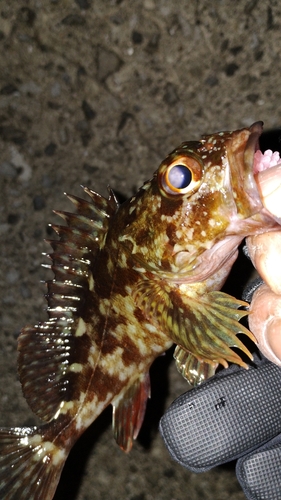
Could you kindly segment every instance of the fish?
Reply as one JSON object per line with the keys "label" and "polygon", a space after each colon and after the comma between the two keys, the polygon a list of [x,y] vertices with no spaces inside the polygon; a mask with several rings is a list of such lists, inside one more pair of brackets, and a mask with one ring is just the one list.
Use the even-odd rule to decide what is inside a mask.
{"label": "fish", "polygon": [[124,452],[129,452],[142,424],[150,392],[149,369],[154,360],[175,344],[175,360],[179,372],[194,385],[213,375],[219,363],[225,367],[232,363],[247,367],[239,352],[252,359],[252,354],[236,335],[241,332],[254,341],[254,336],[240,321],[247,313],[247,303],[220,291],[237,257],[238,246],[245,237],[274,229],[277,224],[263,207],[253,173],[254,157],[263,122],[257,122],[248,128],[206,135],[199,140],[184,142],[167,156],[153,175],[132,197],[120,205],[110,187],[107,199],[87,187],[83,187],[87,200],[68,194],[76,212],[55,212],[65,223],[52,225],[59,238],[50,241],[51,249],[49,266],[55,277],[47,282],[48,320],[22,329],[18,339],[18,370],[24,396],[42,425],[31,427],[0,428],[0,497],[6,500],[51,500],[55,493],[65,461],[74,443],[108,405],[113,407],[112,427],[115,440]]}

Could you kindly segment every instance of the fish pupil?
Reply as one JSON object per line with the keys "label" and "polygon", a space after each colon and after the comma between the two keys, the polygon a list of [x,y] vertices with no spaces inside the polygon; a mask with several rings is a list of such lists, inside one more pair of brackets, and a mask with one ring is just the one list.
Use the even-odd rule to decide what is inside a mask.
{"label": "fish pupil", "polygon": [[173,167],[169,172],[168,176],[169,182],[174,188],[179,189],[183,189],[187,187],[191,183],[192,179],[192,174],[189,168],[184,165],[178,164]]}

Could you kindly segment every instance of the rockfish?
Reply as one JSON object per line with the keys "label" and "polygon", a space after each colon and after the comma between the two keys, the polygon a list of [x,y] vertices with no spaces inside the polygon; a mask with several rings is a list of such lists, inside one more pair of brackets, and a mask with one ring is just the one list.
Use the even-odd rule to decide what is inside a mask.
{"label": "rockfish", "polygon": [[253,335],[238,322],[247,312],[238,308],[247,304],[219,291],[223,284],[237,256],[237,248],[244,237],[275,229],[276,223],[263,207],[255,180],[253,166],[262,124],[258,122],[248,128],[232,132],[221,132],[205,136],[199,141],[184,142],[163,161],[151,179],[143,185],[133,197],[120,206],[111,190],[107,200],[86,187],[87,201],[70,195],[77,213],[57,212],[68,225],[53,225],[59,239],[50,242],[52,249],[50,256],[54,279],[47,282],[48,321],[23,328],[18,341],[18,357],[19,375],[24,395],[32,410],[43,422],[41,427],[20,427],[0,430],[0,498],[4,500],[52,500],[68,453],[78,438],[109,404],[113,405],[113,434],[119,446],[128,453],[141,427],[150,390],[149,369],[154,359],[176,344],[175,357],[179,371],[194,384],[213,374],[218,364],[226,366],[230,362],[248,366],[231,347],[235,346],[251,358],[251,353],[236,336],[240,331],[254,340]]}

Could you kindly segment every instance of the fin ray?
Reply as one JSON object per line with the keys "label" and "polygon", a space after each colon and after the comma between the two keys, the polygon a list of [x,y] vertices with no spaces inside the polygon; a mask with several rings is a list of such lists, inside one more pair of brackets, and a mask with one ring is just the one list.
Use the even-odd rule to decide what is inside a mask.
{"label": "fin ray", "polygon": [[134,384],[130,386],[122,397],[117,403],[113,404],[113,417],[112,424],[114,436],[117,443],[124,452],[129,452],[132,447],[133,441],[137,437],[142,424],[146,408],[147,399],[150,397],[150,383],[149,374],[147,373],[139,378]]}
{"label": "fin ray", "polygon": [[64,453],[54,456],[54,452],[57,448],[49,442],[44,442],[38,433],[38,428],[25,428],[3,429],[0,429],[0,498],[7,500],[36,500],[41,499],[48,500],[52,500],[57,486],[66,457]]}
{"label": "fin ray", "polygon": [[205,362],[199,361],[197,357],[177,345],[174,352],[174,358],[176,362],[176,366],[180,374],[188,381],[191,386],[196,386],[200,384],[215,374],[215,371],[218,366],[216,362],[214,365]]}
{"label": "fin ray", "polygon": [[[137,287],[135,291],[135,299],[138,305],[142,308],[149,319],[160,326],[164,332],[168,330],[168,334],[182,350],[192,353],[199,361],[214,365],[221,363],[226,367],[230,361],[245,367],[248,367],[238,354],[230,348],[236,346],[252,360],[252,355],[237,336],[237,333],[242,333],[248,336],[251,340],[255,341],[253,334],[245,327],[239,323],[240,319],[249,313],[248,311],[240,310],[239,307],[249,305],[245,302],[219,291],[210,292],[203,295],[195,294],[193,289],[183,291],[178,287],[153,280],[143,280]],[[186,374],[185,365],[188,360],[179,361],[180,371]],[[184,352],[178,351],[180,358]]]}
{"label": "fin ray", "polygon": [[88,359],[90,348],[94,339],[90,337],[88,326],[82,319],[85,303],[89,298],[94,283],[91,269],[95,266],[96,253],[105,237],[110,219],[118,205],[111,191],[108,200],[87,188],[83,190],[90,196],[90,202],[73,196],[68,196],[77,209],[77,214],[60,213],[66,221],[69,226],[55,226],[61,239],[50,242],[54,252],[49,256],[52,260],[51,268],[55,274],[54,279],[46,282],[48,288],[47,295],[49,320],[43,323],[39,323],[33,327],[27,327],[22,330],[18,340],[19,362],[19,375],[24,395],[35,414],[45,421],[49,421],[60,408],[69,409],[73,400],[79,399],[79,394],[87,387],[88,381],[85,375],[84,369]]}

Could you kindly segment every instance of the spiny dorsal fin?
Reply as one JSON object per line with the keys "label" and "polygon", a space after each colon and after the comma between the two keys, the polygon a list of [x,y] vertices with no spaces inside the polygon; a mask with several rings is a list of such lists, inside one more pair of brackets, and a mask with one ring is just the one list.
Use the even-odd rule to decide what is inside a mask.
{"label": "spiny dorsal fin", "polygon": [[19,374],[24,395],[30,407],[39,418],[46,422],[57,416],[59,412],[65,413],[72,410],[74,401],[79,399],[79,394],[85,392],[88,382],[85,371],[88,366],[84,363],[88,360],[91,344],[91,340],[87,332],[87,328],[82,319],[74,319],[76,314],[75,307],[67,307],[63,306],[54,307],[53,314],[58,317],[31,327],[25,327],[18,338],[19,364]]}
{"label": "spiny dorsal fin", "polygon": [[246,302],[238,300],[222,292],[215,291],[200,295],[194,294],[194,288],[189,294],[187,290],[183,291],[178,287],[152,280],[145,280],[137,286],[135,293],[136,302],[153,322],[159,325],[183,350],[193,354],[198,360],[212,365],[221,364],[227,368],[229,361],[247,368],[247,364],[230,347],[237,347],[252,359],[251,353],[237,337],[237,333],[245,333],[252,341],[256,340],[250,331],[238,322],[238,321],[249,312],[237,308],[248,305]]}
{"label": "spiny dorsal fin", "polygon": [[77,213],[73,214],[62,212],[58,213],[66,220],[68,226],[54,226],[55,230],[61,239],[50,241],[53,251],[49,256],[53,260],[50,268],[54,271],[55,279],[47,281],[48,290],[47,295],[49,320],[43,323],[39,323],[33,327],[27,327],[22,330],[18,340],[19,362],[19,374],[24,394],[32,410],[45,421],[49,421],[59,410],[64,411],[70,410],[74,398],[79,399],[78,389],[82,393],[89,382],[84,372],[92,343],[96,339],[90,337],[88,326],[81,317],[94,285],[91,269],[95,266],[96,253],[105,239],[111,217],[117,209],[117,202],[111,191],[108,200],[84,187],[84,191],[92,198],[90,202],[74,197],[69,197],[76,207]]}
{"label": "spiny dorsal fin", "polygon": [[[60,237],[60,240],[49,240],[54,252],[48,255],[52,260],[52,265],[50,266],[54,273],[56,279],[47,281],[48,291],[46,296],[48,301],[48,310],[50,318],[56,318],[57,312],[53,313],[56,301],[59,306],[63,308],[72,308],[73,314],[79,315],[79,305],[83,304],[83,299],[93,285],[91,269],[94,266],[96,253],[103,243],[107,233],[110,218],[115,212],[118,207],[118,202],[109,188],[110,195],[108,200],[88,188],[83,189],[91,198],[90,202],[68,194],[68,198],[72,201],[76,208],[77,213],[73,214],[68,212],[54,212],[65,220],[68,226],[52,226]],[[71,294],[68,293],[71,287]]]}
{"label": "spiny dorsal fin", "polygon": [[108,188],[109,194],[109,198],[107,199],[95,192],[85,187],[83,191],[90,196],[91,201],[87,201],[78,197],[71,195],[66,195],[75,206],[76,210],[76,214],[62,211],[53,211],[65,220],[68,226],[68,231],[65,230],[65,226],[60,226],[56,225],[52,226],[59,236],[64,239],[66,234],[68,237],[68,241],[72,241],[72,237],[77,242],[78,238],[81,238],[80,244],[84,243],[86,247],[89,239],[99,245],[100,245],[108,229],[109,219],[115,212],[119,206],[112,190]]}

